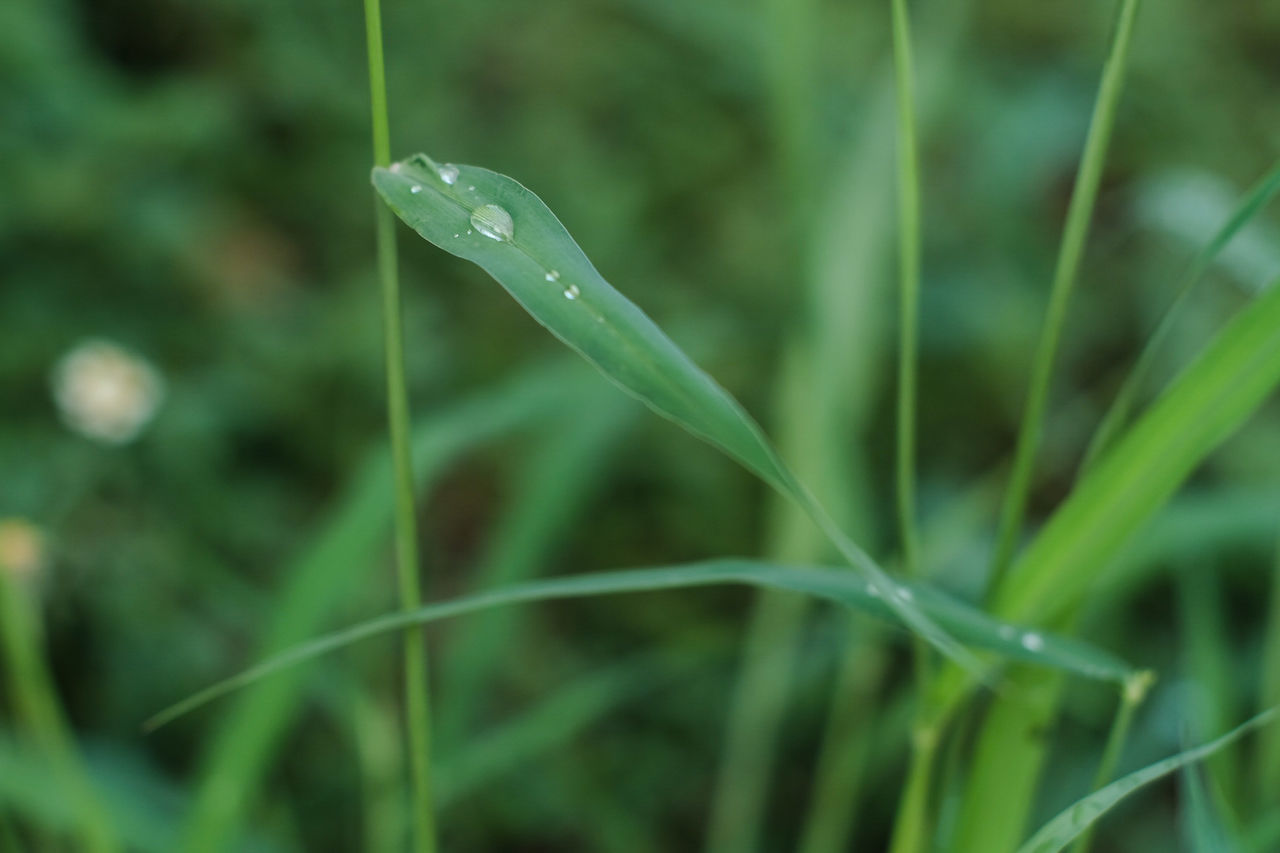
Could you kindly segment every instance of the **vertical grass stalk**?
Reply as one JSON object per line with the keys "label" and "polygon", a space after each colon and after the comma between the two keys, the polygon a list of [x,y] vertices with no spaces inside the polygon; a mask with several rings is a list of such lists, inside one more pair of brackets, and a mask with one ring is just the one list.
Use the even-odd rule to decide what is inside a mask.
{"label": "vertical grass stalk", "polygon": [[1000,519],[988,590],[996,589],[1012,561],[1022,528],[1035,461],[1042,439],[1045,415],[1054,364],[1071,294],[1075,286],[1089,231],[1124,79],[1139,0],[1121,0],[1121,7],[1069,206],[1045,319],[1033,364],[1029,391],[1018,436],[1014,464]]}
{"label": "vertical grass stalk", "polygon": [[[404,362],[403,335],[394,220],[390,210],[375,196],[377,263],[384,303],[385,345],[389,428],[395,476],[395,544],[400,605],[407,610],[420,606],[416,520],[410,440],[410,424]],[[435,851],[435,826],[430,781],[430,715],[424,630],[420,627],[407,629],[403,635],[404,688],[412,787],[411,798],[416,851],[427,853]],[[364,0],[368,50],[374,166],[386,167],[391,163],[380,0]]]}
{"label": "vertical grass stalk", "polygon": [[[918,571],[915,519],[915,451],[920,273],[921,263],[921,220],[914,75],[910,20],[905,0],[892,0],[891,6],[897,121],[897,188],[899,272],[899,340],[896,463],[897,508],[903,572],[909,575]],[[925,642],[915,642],[914,662],[918,691],[917,723],[911,743],[912,758],[894,827],[892,853],[914,853],[928,849],[930,818],[929,800],[939,731],[922,723],[928,711],[925,707],[929,677],[929,650]]]}
{"label": "vertical grass stalk", "polygon": [[[1127,681],[1122,692],[1115,717],[1090,791],[1098,791],[1112,781],[1125,745],[1135,712],[1144,699],[1154,680],[1154,674],[1149,671],[1140,671]],[[1093,831],[1092,825],[1079,836],[1071,849],[1071,853],[1088,853]]]}
{"label": "vertical grass stalk", "polygon": [[921,260],[921,222],[913,63],[909,18],[905,0],[892,0],[893,48],[896,83],[897,127],[898,232],[900,304],[896,461],[897,509],[904,571],[910,575],[918,569],[915,522],[915,448],[920,274]]}
{"label": "vertical grass stalk", "polygon": [[10,577],[10,570],[0,561],[0,658],[5,674],[5,691],[20,728],[47,761],[59,785],[60,795],[69,801],[76,818],[77,849],[93,853],[112,853],[120,849],[110,817],[93,786],[78,753],[64,717],[39,642],[40,631],[34,613],[35,602],[17,578]]}

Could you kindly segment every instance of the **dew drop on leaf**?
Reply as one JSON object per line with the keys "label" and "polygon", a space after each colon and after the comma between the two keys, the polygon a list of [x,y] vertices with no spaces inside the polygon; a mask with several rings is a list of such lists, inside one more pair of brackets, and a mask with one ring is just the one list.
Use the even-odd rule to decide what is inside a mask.
{"label": "dew drop on leaf", "polygon": [[471,215],[470,221],[476,230],[485,236],[498,241],[510,241],[514,234],[514,223],[509,213],[500,206],[492,204],[486,204],[476,209]]}

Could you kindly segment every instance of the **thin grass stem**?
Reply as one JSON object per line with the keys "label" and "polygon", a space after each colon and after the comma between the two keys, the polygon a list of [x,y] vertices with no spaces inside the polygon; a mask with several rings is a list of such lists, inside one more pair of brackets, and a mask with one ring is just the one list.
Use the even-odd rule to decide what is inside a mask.
{"label": "thin grass stem", "polygon": [[[404,356],[403,325],[398,274],[394,217],[388,208],[375,196],[377,263],[383,297],[389,429],[395,475],[395,540],[400,607],[410,611],[421,605],[416,520],[410,440],[410,422]],[[436,848],[434,814],[430,776],[430,713],[424,628],[405,629],[403,640],[405,708],[412,784],[412,807],[415,848],[420,853],[432,853]],[[380,0],[364,0],[368,50],[374,166],[386,167],[391,162]]]}
{"label": "thin grass stem", "polygon": [[[1264,642],[1260,705],[1265,708],[1280,706],[1280,541],[1278,541],[1276,551],[1266,638]],[[1261,731],[1258,752],[1257,775],[1259,804],[1274,804],[1280,795],[1280,723],[1273,723]]]}
{"label": "thin grass stem", "polygon": [[50,766],[59,785],[61,795],[71,802],[77,818],[77,849],[95,853],[112,853],[121,849],[110,817],[91,781],[77,750],[57,697],[52,678],[39,645],[39,629],[32,598],[4,564],[0,561],[0,662],[6,675],[5,686],[17,721]]}
{"label": "thin grass stem", "polygon": [[1036,457],[1041,443],[1052,375],[1062,331],[1084,252],[1128,63],[1129,50],[1140,0],[1124,0],[1103,74],[1070,204],[1052,284],[1046,316],[1032,368],[1030,388],[1018,436],[1013,469],[1001,514],[987,592],[997,589],[1012,561],[1022,529]]}
{"label": "thin grass stem", "polygon": [[[1135,712],[1144,700],[1154,680],[1154,674],[1149,671],[1142,671],[1133,676],[1122,691],[1116,714],[1090,791],[1098,791],[1113,780],[1128,737]],[[1092,825],[1079,836],[1071,849],[1071,853],[1087,853],[1092,839]]]}
{"label": "thin grass stem", "polygon": [[921,261],[921,212],[915,105],[913,59],[909,18],[905,0],[892,0],[892,11],[898,135],[897,139],[898,229],[900,313],[896,458],[897,508],[904,573],[912,574],[917,571],[917,536],[915,520],[916,414],[920,275]]}

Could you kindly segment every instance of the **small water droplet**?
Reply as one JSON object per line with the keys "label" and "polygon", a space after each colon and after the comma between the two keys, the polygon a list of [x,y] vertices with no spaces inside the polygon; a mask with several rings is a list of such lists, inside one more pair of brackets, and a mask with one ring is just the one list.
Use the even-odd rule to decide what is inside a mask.
{"label": "small water droplet", "polygon": [[421,185],[415,185],[411,187],[411,193],[416,194],[420,193],[423,188]]}
{"label": "small water droplet", "polygon": [[1044,646],[1044,640],[1040,635],[1032,632],[1028,632],[1023,635],[1021,639],[1021,643],[1028,651],[1037,652],[1043,650]]}
{"label": "small water droplet", "polygon": [[470,185],[467,187],[468,191],[475,191],[475,189],[476,189],[474,185]]}
{"label": "small water droplet", "polygon": [[467,235],[471,235],[473,233],[472,229],[468,229],[466,232]]}
{"label": "small water droplet", "polygon": [[460,234],[458,233],[456,233],[452,236],[455,238],[459,238]]}
{"label": "small water droplet", "polygon": [[438,172],[439,176],[444,183],[448,185],[455,184],[459,176],[459,171],[458,167],[452,164],[443,164],[438,167]]}
{"label": "small water droplet", "polygon": [[393,173],[398,173],[402,170],[402,165],[399,161],[390,165],[390,171]]}
{"label": "small water droplet", "polygon": [[904,601],[909,601],[913,600],[914,596],[911,590],[905,587],[898,587],[896,590],[897,597]]}
{"label": "small water droplet", "polygon": [[513,238],[514,230],[514,223],[509,213],[500,206],[492,204],[486,204],[476,209],[471,215],[470,221],[476,230],[485,236],[498,241],[509,241]]}
{"label": "small water droplet", "polygon": [[545,276],[545,280],[549,282],[557,281],[560,277],[560,273],[554,269],[547,272]]}
{"label": "small water droplet", "polygon": [[570,284],[563,292],[566,299],[575,300],[581,295],[581,292],[577,285]]}

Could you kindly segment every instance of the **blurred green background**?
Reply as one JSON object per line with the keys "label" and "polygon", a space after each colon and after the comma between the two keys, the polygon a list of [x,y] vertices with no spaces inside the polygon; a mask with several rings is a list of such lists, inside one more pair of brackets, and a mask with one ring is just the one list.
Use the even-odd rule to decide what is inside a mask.
{"label": "blurred green background", "polygon": [[[393,607],[386,484],[380,302],[374,270],[365,33],[360,3],[298,0],[8,0],[0,9],[0,516],[35,526],[42,551],[27,581],[66,716],[141,846],[165,850],[212,777],[235,717],[262,709],[225,701],[150,736],[138,731],[150,713],[259,657],[266,638],[310,635]],[[605,276],[665,327],[771,430],[813,413],[778,390],[788,353],[823,335],[849,348],[816,377],[856,386],[834,417],[847,458],[823,458],[822,476],[852,484],[855,527],[878,557],[892,546],[893,274],[892,120],[887,108],[888,3],[817,2],[815,37],[794,41],[788,3],[664,0],[478,0],[438,3],[388,1],[384,9],[394,157],[418,151],[511,174],[548,202]],[[777,511],[749,476],[577,365],[483,274],[400,230],[409,368],[421,463],[435,468],[421,504],[425,587],[433,599],[519,577],[762,553]],[[995,493],[971,488],[1001,466],[1012,445],[1062,222],[1107,41],[1111,2],[936,1],[919,5],[925,231],[920,450],[922,513],[935,526],[932,573],[957,592],[972,590],[993,530]],[[693,850],[702,839],[749,594],[728,590],[554,604],[432,629],[446,850]],[[1187,264],[1280,150],[1280,4],[1170,0],[1144,8],[1089,251],[1065,339],[1035,512],[1039,519],[1064,495],[1086,439]],[[1245,715],[1254,699],[1280,495],[1280,410],[1273,404],[1217,456],[1135,550],[1123,590],[1087,622],[1087,637],[1163,674],[1126,766],[1178,749],[1190,724],[1208,734]],[[304,677],[298,699],[266,698],[281,735],[226,836],[231,849],[394,850],[400,832],[396,643],[381,639],[333,657]],[[151,367],[159,407],[129,442],[111,442],[74,428],[54,397],[60,359],[87,342],[107,340]],[[765,850],[786,850],[802,815],[843,625],[825,609],[811,619],[771,793]],[[1170,377],[1246,299],[1280,273],[1280,220],[1266,213],[1225,251],[1158,363]],[[857,824],[858,849],[879,850],[892,818],[905,752],[905,717],[890,677],[876,718],[884,733]],[[1108,722],[1109,699],[1083,690],[1069,705],[1041,814],[1079,795]],[[0,810],[16,839],[42,838],[64,822],[38,767],[13,746],[0,773]],[[1134,804],[1096,849],[1173,849],[1179,836],[1176,782]],[[1231,652],[1208,685],[1194,667],[1196,636]],[[814,312],[821,286],[856,288],[848,318]],[[1211,590],[1188,590],[1177,570],[1195,560],[1217,566]],[[906,663],[904,645],[890,637],[890,665]]]}

